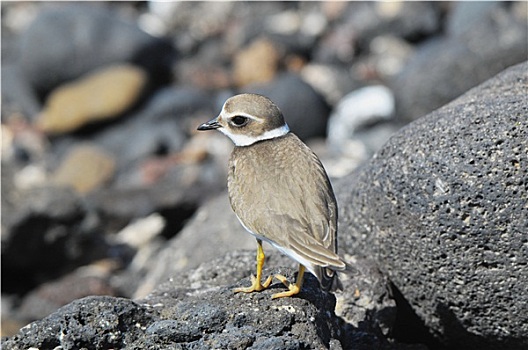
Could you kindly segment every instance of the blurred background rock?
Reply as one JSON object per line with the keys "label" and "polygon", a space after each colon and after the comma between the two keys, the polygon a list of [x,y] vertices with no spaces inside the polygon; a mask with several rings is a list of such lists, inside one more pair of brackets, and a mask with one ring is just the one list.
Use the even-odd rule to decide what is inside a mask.
{"label": "blurred background rock", "polygon": [[[528,59],[528,4],[521,2],[144,2],[2,2],[2,111],[2,265],[2,335],[10,335],[29,322],[44,317],[57,308],[84,295],[100,294],[141,298],[171,274],[192,268],[235,248],[253,248],[253,239],[226,217],[232,215],[225,199],[227,162],[232,146],[223,135],[195,133],[196,125],[215,116],[228,96],[245,91],[269,95],[281,108],[291,128],[319,154],[333,180],[346,175],[363,164],[402,126],[436,109],[508,67]],[[215,249],[197,249],[197,241],[209,232],[215,232]]]}

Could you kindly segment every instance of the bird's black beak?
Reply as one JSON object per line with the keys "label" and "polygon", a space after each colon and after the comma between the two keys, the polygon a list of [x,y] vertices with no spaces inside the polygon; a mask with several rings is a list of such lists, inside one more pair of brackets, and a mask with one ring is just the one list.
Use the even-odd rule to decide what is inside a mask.
{"label": "bird's black beak", "polygon": [[198,130],[203,131],[208,130],[212,130],[217,129],[221,127],[221,126],[218,122],[216,117],[215,119],[211,120],[206,123],[200,125],[197,129]]}

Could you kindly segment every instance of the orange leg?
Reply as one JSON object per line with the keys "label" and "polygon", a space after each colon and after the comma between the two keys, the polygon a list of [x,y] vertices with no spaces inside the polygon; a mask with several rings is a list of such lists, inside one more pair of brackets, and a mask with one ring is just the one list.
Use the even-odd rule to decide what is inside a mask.
{"label": "orange leg", "polygon": [[261,291],[267,288],[270,284],[272,280],[272,276],[269,276],[263,284],[261,283],[262,273],[265,257],[262,246],[262,241],[257,239],[258,248],[257,249],[257,268],[256,277],[252,275],[251,276],[252,285],[249,287],[236,288],[234,291],[236,293],[240,292],[249,293],[256,291]]}
{"label": "orange leg", "polygon": [[284,297],[289,297],[295,295],[299,293],[302,287],[305,269],[305,267],[301,264],[299,264],[299,269],[297,279],[295,284],[290,282],[282,275],[278,274],[274,276],[281,281],[284,285],[288,287],[289,290],[284,292],[273,294],[272,299]]}

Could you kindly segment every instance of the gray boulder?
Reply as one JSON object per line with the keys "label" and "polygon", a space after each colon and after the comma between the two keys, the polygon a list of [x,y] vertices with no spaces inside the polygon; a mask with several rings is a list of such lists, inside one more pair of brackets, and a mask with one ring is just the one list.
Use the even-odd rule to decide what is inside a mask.
{"label": "gray boulder", "polygon": [[230,206],[227,192],[224,192],[202,205],[184,228],[164,246],[150,266],[147,267],[148,272],[141,283],[136,295],[143,296],[149,293],[157,286],[171,277],[180,274],[184,271],[196,268],[201,264],[223,255],[236,249],[254,249],[256,255],[256,240],[241,226]]}
{"label": "gray boulder", "polygon": [[173,48],[166,41],[155,38],[143,31],[132,22],[123,19],[116,12],[89,4],[77,4],[68,6],[49,6],[40,12],[29,27],[20,38],[20,54],[18,62],[27,80],[41,96],[61,83],[78,77],[96,68],[115,62],[132,62],[146,69],[154,80],[166,80],[170,75],[169,68]]}
{"label": "gray boulder", "polygon": [[20,68],[14,64],[7,65],[3,64],[1,68],[1,83],[3,88],[1,92],[2,102],[2,108],[1,112],[3,121],[6,122],[19,113],[25,116],[32,116],[37,114],[40,109],[40,104],[36,96],[27,81],[23,77]]}
{"label": "gray boulder", "polygon": [[304,140],[313,137],[323,137],[326,133],[327,120],[329,116],[330,110],[323,97],[297,75],[292,73],[285,73],[280,75],[272,81],[270,83],[246,87],[243,92],[255,93],[265,95],[275,102],[282,112],[291,130]]}
{"label": "gray boulder", "polygon": [[528,62],[510,68],[447,105],[407,126],[391,138],[368,165],[336,184],[341,210],[341,230],[340,245],[347,252],[374,256],[383,272],[387,275],[422,320],[444,343],[457,348],[495,349],[500,348],[519,349],[528,347],[528,252],[527,248],[528,230],[528,118]]}
{"label": "gray boulder", "polygon": [[3,291],[24,293],[45,280],[55,278],[69,271],[94,259],[100,258],[105,252],[104,246],[99,236],[90,222],[92,214],[84,205],[80,197],[72,189],[54,186],[45,186],[26,189],[19,189],[13,183],[12,178],[13,174],[9,174],[12,164],[3,163],[1,209],[2,213],[1,258]]}
{"label": "gray boulder", "polygon": [[509,66],[522,62],[528,57],[528,32],[526,10],[521,2],[509,4],[502,2],[487,4],[477,2],[455,4],[448,22],[447,35],[426,42],[420,46],[405,68],[391,83],[396,96],[398,116],[407,120],[414,120],[453,100],[468,90],[485,81]]}

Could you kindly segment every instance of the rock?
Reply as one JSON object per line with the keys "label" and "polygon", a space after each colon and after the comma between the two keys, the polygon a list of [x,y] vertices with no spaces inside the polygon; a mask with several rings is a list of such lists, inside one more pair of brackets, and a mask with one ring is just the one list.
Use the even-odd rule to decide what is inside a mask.
{"label": "rock", "polygon": [[304,140],[313,137],[326,135],[326,124],[329,113],[329,109],[323,98],[309,85],[302,80],[298,75],[290,73],[286,73],[278,76],[270,83],[263,85],[245,87],[243,92],[255,93],[264,95],[274,101],[281,110],[291,130]]}
{"label": "rock", "polygon": [[37,124],[45,133],[56,134],[71,132],[89,124],[118,117],[137,103],[139,98],[147,83],[146,73],[140,68],[130,65],[113,65],[93,72],[75,81],[61,86],[53,91],[47,99],[44,109],[38,119]]}
{"label": "rock", "polygon": [[26,324],[32,321],[46,317],[61,307],[80,298],[92,295],[102,295],[117,296],[118,292],[110,283],[111,273],[115,272],[116,265],[109,262],[103,262],[98,265],[84,266],[54,281],[44,283],[37,288],[26,295],[23,300],[17,312],[17,318],[25,321]]}
{"label": "rock", "polygon": [[[210,158],[199,164],[197,160],[189,162],[178,154],[186,150],[186,131],[191,128],[196,113],[200,115],[213,115],[212,108],[206,94],[195,89],[183,88],[166,88],[155,94],[144,107],[136,113],[95,133],[65,135],[53,140],[53,151],[48,154],[47,162],[51,164],[60,163],[74,147],[85,143],[96,144],[99,150],[113,158],[115,165],[112,181],[103,188],[96,188],[86,196],[86,201],[102,215],[100,230],[109,233],[114,233],[127,225],[130,221],[159,211],[162,216],[169,215],[167,230],[179,230],[182,220],[187,219],[199,204],[211,194],[217,193],[225,187],[225,179],[220,188],[219,182],[226,178],[223,171]],[[160,176],[153,181],[147,181],[145,174],[146,162],[159,158],[173,158]],[[201,146],[206,146],[208,142],[202,142]],[[192,187],[195,183],[198,189]],[[169,236],[178,233],[174,231]],[[75,177],[76,181],[82,178]],[[228,163],[226,159],[223,166]]]}
{"label": "rock", "polygon": [[52,181],[59,185],[69,186],[76,190],[79,194],[85,194],[99,188],[113,177],[115,170],[115,162],[114,157],[98,147],[91,144],[83,144],[75,146],[68,154],[56,170],[52,176]]}
{"label": "rock", "polygon": [[[298,298],[272,300],[271,295],[282,288],[281,283],[261,293],[245,294],[234,294],[232,289],[249,283],[247,278],[227,287],[224,280],[216,279],[224,285],[215,288],[208,281],[215,273],[209,270],[202,278],[191,285],[187,284],[181,285],[176,279],[161,286],[144,300],[153,305],[164,305],[161,312],[173,314],[171,332],[166,331],[167,326],[161,327],[164,332],[159,332],[157,322],[148,328],[146,333],[160,340],[167,339],[175,343],[186,343],[205,348],[262,348],[278,344],[289,344],[294,349],[306,348],[310,349],[329,348],[331,338],[339,342],[345,334],[339,332],[339,321],[333,312],[335,305],[335,298],[330,294],[322,292],[316,279],[310,275],[305,281],[304,288]],[[230,255],[226,256],[217,271],[231,270],[242,262],[254,269],[254,252],[243,257]],[[293,279],[293,269],[277,269],[272,273],[282,273]],[[177,302],[167,305],[167,297]],[[190,296],[183,299],[182,292]],[[265,275],[273,272],[265,269]],[[216,260],[217,267],[221,260]]]}
{"label": "rock", "polygon": [[328,136],[327,141],[329,145],[334,151],[345,150],[347,142],[351,140],[359,130],[367,128],[377,123],[390,121],[394,114],[395,106],[394,97],[392,91],[385,86],[377,85],[362,88],[348,94],[338,103],[330,117],[328,125]]}
{"label": "rock", "polygon": [[341,317],[349,324],[363,330],[367,333],[375,333],[379,331],[387,337],[391,337],[395,326],[397,309],[390,288],[390,283],[387,277],[380,273],[376,264],[374,261],[356,256],[350,256],[346,255],[347,262],[350,263],[357,272],[352,276],[342,273],[338,275],[343,284],[343,291],[336,294],[337,302],[335,311],[337,315]]}
{"label": "rock", "polygon": [[5,121],[14,115],[22,115],[29,119],[38,113],[41,107],[39,102],[33,91],[21,72],[20,68],[13,64],[9,65],[5,65],[3,64],[1,68],[1,79],[2,87],[1,91],[2,101],[2,120]]}
{"label": "rock", "polygon": [[[154,264],[146,272],[145,277],[136,293],[136,297],[143,297],[159,285],[169,280],[172,287],[185,288],[208,288],[230,284],[255,273],[256,242],[254,238],[245,231],[232,211],[225,208],[230,208],[226,192],[202,206],[186,226],[155,258]],[[337,294],[336,313],[350,324],[367,332],[376,332],[380,329],[388,336],[394,324],[396,310],[394,301],[390,295],[387,279],[380,274],[373,262],[352,256],[348,261],[360,272],[352,278],[346,275],[340,275],[345,291]],[[294,268],[298,265],[294,261],[279,253],[265,242],[264,249],[267,258],[265,267],[269,268],[290,267]],[[225,270],[217,267],[223,264],[224,258],[234,264]],[[247,249],[240,253],[238,249]]]}
{"label": "rock", "polygon": [[226,46],[225,42],[213,40],[203,44],[197,53],[194,53],[189,57],[178,60],[174,68],[174,74],[177,78],[178,83],[184,86],[193,86],[201,89],[205,91],[212,90],[224,89],[228,87],[232,84],[232,79],[230,70],[222,62],[233,59],[230,57],[226,58],[225,50]]}
{"label": "rock", "polygon": [[375,85],[358,89],[346,95],[335,107],[330,117],[328,125],[328,134],[325,145],[326,155],[322,161],[330,177],[339,178],[349,174],[370,159],[375,152],[389,139],[392,134],[398,130],[399,126],[394,119],[394,97],[391,90],[381,85]]}
{"label": "rock", "polygon": [[48,178],[47,173],[43,166],[35,165],[36,164],[31,164],[24,167],[14,175],[14,185],[19,189],[24,190],[29,189],[33,187],[38,187],[46,185],[49,181]]}
{"label": "rock", "polygon": [[92,228],[88,221],[91,215],[73,190],[56,186],[37,187],[26,190],[19,190],[10,186],[3,178],[2,185],[2,274],[3,292],[16,293],[24,293],[42,281],[55,278],[74,268],[94,259],[104,253],[101,238],[92,232]]}
{"label": "rock", "polygon": [[116,63],[128,62],[141,67],[147,71],[152,84],[165,82],[170,75],[170,65],[173,53],[172,48],[165,40],[152,37],[138,28],[135,24],[124,19],[115,12],[106,7],[100,7],[89,4],[76,4],[68,6],[51,6],[40,10],[36,18],[26,31],[22,33],[20,40],[19,64],[29,84],[35,89],[39,96],[43,96],[56,87],[63,83],[77,78],[100,67]]}
{"label": "rock", "polygon": [[[453,23],[448,36],[429,40],[419,47],[402,72],[390,82],[396,95],[398,117],[408,120],[413,120],[430,112],[459,96],[466,91],[512,65],[524,61],[528,55],[528,33],[526,17],[522,18],[516,13],[515,6],[510,6],[498,1],[491,11],[471,11],[465,10],[465,20],[468,24],[464,26],[464,30]],[[459,6],[478,8],[484,6],[477,3],[472,3]],[[473,21],[470,16],[480,16]],[[454,11],[455,18],[459,11]],[[460,22],[453,18],[453,22]]]}
{"label": "rock", "polygon": [[78,349],[83,348],[94,349],[131,347],[138,338],[145,333],[146,326],[153,322],[152,312],[147,307],[127,299],[104,296],[93,296],[74,301],[61,309],[40,321],[36,321],[21,329],[18,334],[2,342],[2,348],[16,350],[35,348],[41,349],[46,348],[53,349],[59,347],[66,349]]}
{"label": "rock", "polygon": [[160,255],[159,253],[166,244],[166,238],[161,235],[166,228],[166,219],[158,213],[154,213],[144,218],[135,219],[129,224],[115,235],[110,236],[109,240],[112,244],[113,250],[112,256],[115,257],[118,250],[123,258],[124,268],[117,272],[111,279],[112,286],[121,292],[119,296],[132,297],[135,295],[139,285],[149,271],[153,260],[157,260]]}
{"label": "rock", "polygon": [[[336,303],[334,296],[321,290],[315,277],[310,274],[306,275],[303,289],[297,297],[272,300],[270,296],[285,287],[280,283],[275,283],[268,289],[260,293],[234,294],[232,289],[249,283],[248,273],[254,269],[254,252],[242,252],[238,251],[209,262],[194,270],[189,270],[161,285],[147,297],[134,301],[126,299],[109,297],[88,297],[75,301],[42,320],[34,322],[20,330],[15,336],[3,339],[1,348],[10,350],[61,346],[66,349],[83,347],[92,348],[110,348],[159,349],[176,348],[253,349],[279,348],[284,349],[373,349],[418,349],[421,347],[390,343],[377,331],[367,329],[365,324],[371,324],[368,317],[358,326],[347,324],[333,313]],[[292,279],[295,270],[288,268],[264,268],[265,275],[281,273]]]}
{"label": "rock", "polygon": [[483,20],[487,17],[501,5],[496,1],[487,1],[489,2],[462,3],[464,2],[453,4],[446,21],[448,34],[452,36],[458,36],[472,30],[472,26],[476,25],[479,20]]}
{"label": "rock", "polygon": [[117,233],[114,239],[116,242],[128,245],[128,246],[140,249],[142,247],[148,244],[157,236],[161,233],[165,226],[165,219],[157,213],[153,213],[147,217],[135,220]]}
{"label": "rock", "polygon": [[340,246],[347,252],[374,256],[380,267],[427,326],[449,347],[491,349],[502,348],[519,349],[528,347],[527,296],[528,282],[526,244],[526,229],[528,222],[526,187],[528,155],[528,125],[526,121],[528,74],[528,62],[509,69],[438,110],[406,127],[392,137],[367,166],[335,185],[340,205],[341,231],[351,235],[340,235]]}
{"label": "rock", "polygon": [[[118,183],[130,183],[131,168],[137,165],[139,161],[154,156],[174,153],[182,150],[187,140],[186,135],[187,129],[190,129],[189,120],[196,115],[213,114],[213,109],[211,101],[205,93],[197,89],[181,87],[168,87],[158,91],[146,102],[145,106],[116,125],[110,125],[89,139],[113,154],[117,155]],[[130,146],[132,141],[135,147]]]}
{"label": "rock", "polygon": [[13,315],[15,311],[15,307],[19,302],[18,298],[14,295],[10,295],[2,293],[1,304],[2,309],[1,312],[1,325],[2,329],[1,332],[1,336],[4,337],[15,335],[19,330],[27,324],[27,322],[20,321],[16,319]]}
{"label": "rock", "polygon": [[104,224],[104,231],[113,232],[121,229],[134,219],[146,216],[156,212],[164,217],[166,224],[162,234],[167,237],[172,237],[180,231],[185,221],[190,218],[196,209],[209,198],[222,191],[225,187],[226,175],[219,170],[212,160],[208,159],[202,163],[182,164],[176,163],[169,167],[163,176],[152,183],[134,184],[124,184],[94,191],[87,196],[86,200],[90,206],[98,209]]}
{"label": "rock", "polygon": [[189,222],[179,234],[171,239],[157,256],[155,260],[148,270],[135,296],[144,296],[153,290],[156,286],[172,277],[190,269],[195,268],[202,263],[206,262],[238,249],[256,249],[256,241],[240,224],[230,206],[226,191],[202,205]]}
{"label": "rock", "polygon": [[[41,132],[37,130],[20,115],[13,115],[8,117],[5,124],[2,124],[2,162],[9,164],[18,169],[25,166],[35,165],[38,167],[43,167],[43,160],[49,152],[49,140]],[[14,179],[16,184],[18,179]]]}
{"label": "rock", "polygon": [[[373,75],[382,81],[389,81],[395,78],[406,66],[410,58],[414,53],[414,47],[405,40],[389,34],[387,35],[381,35],[374,38],[369,45],[370,55],[354,65],[354,69],[361,73],[365,71],[364,75]],[[374,72],[369,72],[370,69]]]}
{"label": "rock", "polygon": [[379,3],[359,3],[354,6],[349,8],[349,15],[348,19],[353,26],[358,36],[363,42],[368,42],[373,38],[383,33],[388,33],[409,40],[415,40],[418,38],[433,34],[440,29],[440,15],[437,4],[424,2],[415,4],[406,2],[381,2]]}
{"label": "rock", "polygon": [[348,93],[358,87],[359,82],[355,81],[350,74],[348,69],[338,67],[333,65],[315,64],[308,64],[303,67],[300,73],[302,79],[312,86],[318,93],[322,95],[330,106],[334,106]]}
{"label": "rock", "polygon": [[248,47],[241,51],[234,57],[233,68],[233,79],[236,86],[244,86],[253,83],[266,83],[272,80],[276,74],[279,61],[279,53],[272,42],[265,38],[264,38],[253,41]]}
{"label": "rock", "polygon": [[397,37],[413,41],[435,33],[440,29],[440,15],[437,5],[432,3],[410,3],[409,2],[361,2],[351,3],[341,11],[340,21],[336,21],[336,25],[332,26],[315,48],[313,54],[316,61],[324,63],[338,63],[351,64],[357,55],[357,49],[366,48],[375,37],[389,33]]}

